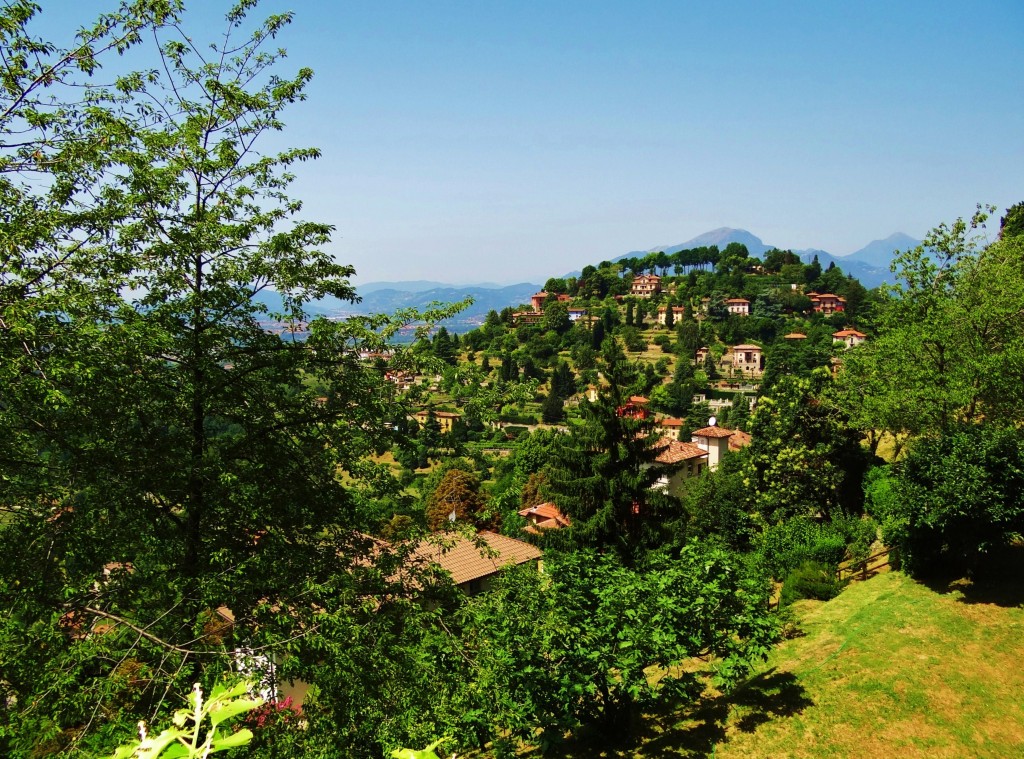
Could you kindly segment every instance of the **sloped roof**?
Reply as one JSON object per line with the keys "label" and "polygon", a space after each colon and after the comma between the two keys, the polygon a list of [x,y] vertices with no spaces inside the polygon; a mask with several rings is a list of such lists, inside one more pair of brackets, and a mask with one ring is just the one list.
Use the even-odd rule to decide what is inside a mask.
{"label": "sloped roof", "polygon": [[702,449],[697,445],[690,442],[674,441],[662,437],[661,444],[665,445],[665,449],[657,456],[656,461],[662,464],[674,464],[685,461],[709,456],[708,452]]}
{"label": "sloped roof", "polygon": [[520,565],[540,558],[543,554],[538,548],[528,543],[484,530],[475,537],[485,545],[478,547],[475,541],[457,534],[444,546],[423,542],[414,551],[417,556],[437,564],[451,575],[454,583],[458,585],[495,574],[505,566]]}
{"label": "sloped roof", "polygon": [[739,430],[735,430],[729,440],[728,446],[731,451],[737,451],[751,444],[752,439],[750,434]]}
{"label": "sloped roof", "polygon": [[657,422],[658,425],[664,427],[682,427],[685,423],[683,419],[667,417],[662,419]]}
{"label": "sloped roof", "polygon": [[[519,510],[518,515],[528,518],[532,516],[538,518],[538,526],[568,526],[571,524],[570,519],[560,511],[554,503],[547,502]],[[552,519],[556,523],[552,525],[546,523]]]}
{"label": "sloped roof", "polygon": [[798,332],[794,332],[784,335],[784,339],[806,339],[808,335]]}
{"label": "sloped roof", "polygon": [[854,329],[848,329],[850,328],[833,333],[833,337],[838,338],[851,337],[855,337],[866,338],[866,334],[865,334]]}
{"label": "sloped roof", "polygon": [[735,431],[716,426],[710,426],[694,431],[692,434],[696,436],[711,438],[726,438],[733,435]]}
{"label": "sloped roof", "polygon": [[732,349],[735,353],[735,351],[754,351],[752,350],[760,351],[763,349],[759,346],[751,344],[742,344],[733,347]]}

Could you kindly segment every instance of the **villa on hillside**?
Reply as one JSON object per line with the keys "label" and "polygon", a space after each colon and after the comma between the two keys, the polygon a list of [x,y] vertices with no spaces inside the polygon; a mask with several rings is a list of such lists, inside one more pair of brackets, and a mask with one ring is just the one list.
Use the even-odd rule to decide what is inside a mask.
{"label": "villa on hillside", "polygon": [[715,471],[725,454],[729,449],[729,439],[734,435],[734,431],[716,426],[710,426],[693,431],[691,441],[708,454],[707,465],[709,470]]}
{"label": "villa on hillside", "polygon": [[852,328],[847,328],[833,333],[834,342],[843,343],[847,349],[851,348],[866,342],[867,335]]}
{"label": "villa on hillside", "polygon": [[431,413],[437,420],[442,433],[446,433],[451,431],[452,425],[455,420],[461,418],[461,414],[443,411],[438,411],[422,410],[413,415],[413,418],[419,423],[421,427],[426,424]]}
{"label": "villa on hillside", "polygon": [[821,294],[812,292],[807,294],[811,302],[814,311],[826,315],[845,311],[846,303],[846,298],[831,293]]}
{"label": "villa on hillside", "polygon": [[[683,321],[686,314],[686,308],[680,305],[674,305],[672,308],[672,319],[677,324]],[[663,306],[657,307],[657,323],[665,327],[669,310],[668,306]]]}
{"label": "villa on hillside", "polygon": [[744,316],[750,315],[750,301],[743,298],[730,298],[725,301],[725,304],[729,313]]}
{"label": "villa on hillside", "polygon": [[552,501],[528,507],[519,511],[518,515],[527,519],[530,523],[523,531],[538,535],[542,530],[551,529],[560,529],[571,526],[571,519],[561,512]]}
{"label": "villa on hillside", "polygon": [[708,468],[708,462],[709,452],[692,442],[683,442],[667,437],[662,437],[658,444],[664,447],[655,460],[656,464],[668,467],[673,467],[674,471],[662,475],[654,487],[660,489],[665,488],[669,494],[676,495],[681,491],[683,483],[689,478],[699,476]]}
{"label": "villa on hillside", "polygon": [[732,347],[731,351],[733,367],[744,375],[753,376],[760,376],[763,370],[763,351],[760,346],[749,344],[743,344]]}
{"label": "villa on hillside", "polygon": [[631,296],[643,298],[650,298],[658,294],[662,291],[660,276],[644,274],[634,278],[631,287]]}

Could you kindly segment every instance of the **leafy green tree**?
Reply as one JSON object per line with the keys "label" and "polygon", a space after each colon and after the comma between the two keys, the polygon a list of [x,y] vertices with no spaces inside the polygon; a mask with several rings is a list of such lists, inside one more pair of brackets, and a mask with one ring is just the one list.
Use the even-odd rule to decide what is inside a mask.
{"label": "leafy green tree", "polygon": [[[278,660],[280,675],[313,682],[321,699],[308,710],[310,735],[331,735],[342,754],[350,740],[372,752],[375,732],[337,733],[343,718],[360,724],[407,683],[371,681],[389,655],[362,641],[386,639],[388,626],[417,612],[402,604],[408,593],[388,582],[398,560],[354,532],[360,498],[393,492],[394,480],[370,459],[391,445],[386,421],[397,403],[391,384],[358,357],[360,349],[383,350],[403,319],[368,318],[336,322],[309,318],[304,304],[326,295],[352,300],[351,270],[321,250],[332,228],[300,219],[301,204],[287,194],[291,169],[318,151],[298,148],[269,154],[260,139],[282,127],[282,110],[301,98],[312,72],[301,68],[291,77],[276,72],[282,54],[265,49],[292,18],[288,13],[252,23],[247,1],[229,11],[225,33],[212,51],[182,35],[178,3],[129,3],[65,50],[37,40],[27,30],[37,7],[16,1],[0,8],[4,50],[0,138],[10,150],[2,158],[4,226],[15,231],[0,254],[0,432],[6,442],[0,455],[0,597],[7,613],[0,622],[0,754],[17,757],[65,752],[95,755],[134,731],[137,720],[166,715],[165,692],[219,679],[237,644]],[[144,51],[145,74],[122,74],[106,89],[91,78],[105,50],[120,53],[155,36],[161,48]],[[228,605],[235,620],[228,634],[217,631],[215,611]],[[254,655],[253,666],[269,676],[270,660]],[[282,333],[267,330],[270,321],[287,325]],[[26,155],[11,143],[33,144]],[[412,360],[400,350],[395,365]]]}
{"label": "leafy green tree", "polygon": [[891,471],[873,478],[868,489],[868,502],[873,515],[881,522],[886,543],[898,548],[902,563],[910,571],[921,574],[941,572],[985,572],[999,549],[1015,542],[1024,531],[1024,436],[1018,428],[1008,428],[982,423],[960,426],[937,437],[925,438],[915,442],[904,459],[892,466]]}
{"label": "leafy green tree", "polygon": [[863,426],[911,436],[934,433],[954,428],[961,423],[982,420],[1004,424],[1024,421],[1024,321],[1020,317],[1024,294],[1024,272],[1019,265],[1024,252],[1024,237],[1005,237],[989,245],[978,233],[987,219],[981,210],[970,220],[941,225],[927,235],[921,247],[898,255],[893,264],[902,282],[878,305],[878,335],[856,350],[846,352],[840,383],[850,404],[857,403],[855,415]]}
{"label": "leafy green tree", "polygon": [[862,505],[862,480],[867,467],[866,455],[859,443],[860,434],[850,427],[846,415],[824,397],[824,389],[831,380],[827,370],[817,369],[809,377],[785,376],[776,383],[771,394],[760,397],[749,424],[751,436],[748,477],[754,498],[755,509],[771,524],[798,515],[825,516],[860,513]]}
{"label": "leafy green tree", "polygon": [[541,407],[542,421],[547,424],[556,424],[564,420],[565,416],[563,399],[555,393],[551,391],[545,399]]}
{"label": "leafy green tree", "polygon": [[[475,726],[481,712],[486,714],[491,739],[508,745],[500,747],[510,752],[523,743],[556,746],[566,735],[584,726],[605,736],[622,735],[642,713],[663,702],[694,701],[704,689],[703,673],[681,664],[697,658],[716,660],[716,683],[726,691],[742,680],[756,662],[764,660],[777,633],[768,607],[768,583],[747,573],[726,552],[690,544],[681,549],[677,559],[658,559],[646,573],[622,567],[611,556],[585,552],[563,555],[546,562],[546,578],[531,570],[506,572],[492,591],[472,599],[462,613],[474,667],[477,701],[463,718]],[[665,674],[655,679],[649,676],[652,667]]]}

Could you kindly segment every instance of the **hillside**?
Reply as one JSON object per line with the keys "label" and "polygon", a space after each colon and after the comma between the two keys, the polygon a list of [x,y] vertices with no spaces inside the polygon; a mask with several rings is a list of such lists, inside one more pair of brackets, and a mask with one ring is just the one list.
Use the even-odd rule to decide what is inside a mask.
{"label": "hillside", "polygon": [[707,699],[692,717],[680,722],[677,714],[645,726],[643,743],[623,750],[621,756],[748,757],[998,757],[1019,756],[1024,742],[1024,671],[1020,666],[1024,612],[1020,587],[1012,598],[967,597],[959,590],[937,592],[898,573],[888,573],[853,585],[830,603],[799,602],[796,613],[805,634],[779,645],[762,671],[730,698]]}

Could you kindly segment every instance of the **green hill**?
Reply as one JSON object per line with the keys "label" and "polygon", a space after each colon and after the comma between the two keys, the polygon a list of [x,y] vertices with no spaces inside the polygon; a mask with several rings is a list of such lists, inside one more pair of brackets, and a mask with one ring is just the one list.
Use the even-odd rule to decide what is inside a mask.
{"label": "green hill", "polygon": [[1016,598],[987,602],[969,588],[936,591],[899,573],[888,573],[853,585],[829,603],[799,602],[795,612],[804,635],[782,643],[761,672],[730,697],[709,698],[683,720],[678,713],[654,719],[644,725],[642,743],[613,750],[575,749],[573,756],[800,758],[841,757],[1018,757],[1024,755],[1024,610],[1020,585],[1009,590]]}

